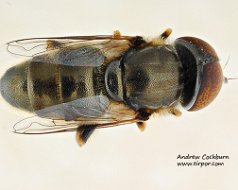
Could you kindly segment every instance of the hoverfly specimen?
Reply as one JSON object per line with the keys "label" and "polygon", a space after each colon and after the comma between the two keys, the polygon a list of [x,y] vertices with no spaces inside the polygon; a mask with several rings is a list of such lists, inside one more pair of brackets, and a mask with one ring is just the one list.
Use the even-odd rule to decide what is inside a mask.
{"label": "hoverfly specimen", "polygon": [[224,79],[221,67],[215,50],[207,43],[200,39],[192,37],[182,37],[177,39],[171,45],[167,41],[172,29],[168,29],[158,37],[149,41],[139,36],[122,36],[117,30],[113,35],[101,36],[86,36],[24,39],[7,43],[7,49],[10,53],[30,58],[7,70],[1,79],[1,94],[6,101],[13,106],[30,112],[34,112],[37,116],[48,119],[55,125],[51,126],[44,126],[40,129],[36,128],[32,123],[28,126],[18,127],[14,130],[19,133],[50,133],[68,131],[77,131],[76,136],[80,145],[84,144],[95,129],[131,123],[136,123],[141,130],[145,127],[144,122],[149,119],[152,114],[159,114],[164,111],[177,116],[181,115],[178,105],[189,111],[196,111],[202,109],[212,102],[219,92]]}

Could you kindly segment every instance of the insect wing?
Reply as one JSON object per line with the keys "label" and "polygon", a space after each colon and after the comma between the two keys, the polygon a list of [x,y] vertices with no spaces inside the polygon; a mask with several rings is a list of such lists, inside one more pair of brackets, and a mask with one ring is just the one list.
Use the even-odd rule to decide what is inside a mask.
{"label": "insect wing", "polygon": [[[37,134],[50,133],[70,131],[74,131],[81,125],[104,125],[113,126],[118,124],[116,123],[122,123],[125,121],[129,121],[136,119],[136,112],[122,103],[108,102],[107,100],[97,96],[98,97],[94,97],[94,101],[92,101],[92,98],[84,99],[78,101],[74,101],[53,106],[37,111],[37,115],[30,117],[24,119],[16,123],[14,127],[14,131],[18,133],[31,134]],[[128,122],[126,123],[132,123]]]}
{"label": "insect wing", "polygon": [[[25,39],[8,42],[6,46],[7,51],[12,54],[25,57],[34,57],[43,54],[48,54],[51,58],[58,55],[65,56],[68,60],[71,59],[75,60],[75,58],[80,57],[85,57],[89,58],[90,56],[95,57],[101,57],[103,53],[107,57],[112,56],[113,52],[118,52],[118,54],[125,52],[133,43],[137,37],[123,36],[117,38],[113,38],[115,37],[109,35],[107,36],[84,36],[66,37],[44,38],[37,38]],[[70,65],[69,64],[66,60],[66,64]]]}
{"label": "insect wing", "polygon": [[16,123],[13,127],[13,129],[15,133],[26,134],[39,134],[54,133],[59,132],[74,131],[77,129],[78,125],[77,123],[73,122],[66,122],[62,120],[55,120],[51,119],[41,118],[36,115],[35,115],[28,117],[21,120]]}
{"label": "insect wing", "polygon": [[100,95],[96,95],[98,96],[92,96],[81,98],[71,101],[55,105],[45,107],[45,108],[37,110],[34,112],[39,116],[45,118],[49,118],[60,119],[67,120],[65,121],[75,120],[78,118],[91,118],[93,119],[98,117],[102,115],[106,110],[108,106],[109,102],[108,98],[106,96]]}

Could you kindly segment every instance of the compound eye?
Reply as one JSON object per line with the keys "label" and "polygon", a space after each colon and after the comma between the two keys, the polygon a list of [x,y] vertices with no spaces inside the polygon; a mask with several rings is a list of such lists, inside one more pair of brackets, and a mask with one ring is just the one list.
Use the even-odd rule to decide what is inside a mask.
{"label": "compound eye", "polygon": [[184,88],[182,94],[182,105],[186,110],[191,111],[196,111],[201,109],[205,107],[211,103],[215,98],[218,94],[221,88],[224,79],[221,67],[219,63],[218,57],[215,51],[209,44],[202,40],[197,38],[191,37],[180,37],[175,42],[175,46],[183,66],[183,72]]}

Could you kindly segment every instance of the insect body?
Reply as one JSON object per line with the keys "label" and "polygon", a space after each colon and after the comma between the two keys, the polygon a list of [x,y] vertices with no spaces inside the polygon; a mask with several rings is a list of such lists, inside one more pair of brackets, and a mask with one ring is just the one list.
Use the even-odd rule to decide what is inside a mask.
{"label": "insect body", "polygon": [[16,132],[23,133],[46,133],[76,130],[78,142],[83,145],[95,129],[136,122],[140,129],[144,129],[144,121],[148,120],[151,115],[165,110],[169,113],[178,116],[182,113],[176,108],[180,105],[189,111],[195,111],[204,108],[216,97],[223,83],[223,74],[216,54],[213,48],[202,40],[192,37],[183,37],[176,40],[174,44],[167,44],[166,39],[172,31],[168,29],[156,39],[148,41],[139,36],[121,36],[118,31],[111,36],[89,36],[27,39],[14,41],[7,44],[8,51],[19,56],[30,56],[26,61],[7,70],[1,79],[1,94],[6,101],[15,107],[35,113],[39,117],[51,119],[56,124],[52,127],[44,127],[40,130],[35,129],[33,125],[17,129]]}

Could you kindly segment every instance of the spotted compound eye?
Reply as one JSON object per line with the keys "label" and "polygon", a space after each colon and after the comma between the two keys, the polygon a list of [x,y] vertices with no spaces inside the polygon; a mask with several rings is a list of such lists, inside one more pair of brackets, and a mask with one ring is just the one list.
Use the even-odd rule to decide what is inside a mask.
{"label": "spotted compound eye", "polygon": [[179,57],[182,63],[183,67],[183,82],[184,86],[182,94],[182,98],[181,103],[184,108],[189,111],[196,111],[201,109],[205,107],[211,103],[215,98],[218,94],[221,88],[223,81],[223,75],[221,67],[219,63],[218,57],[215,51],[209,44],[202,40],[197,38],[191,37],[180,37],[175,42],[175,46]]}

